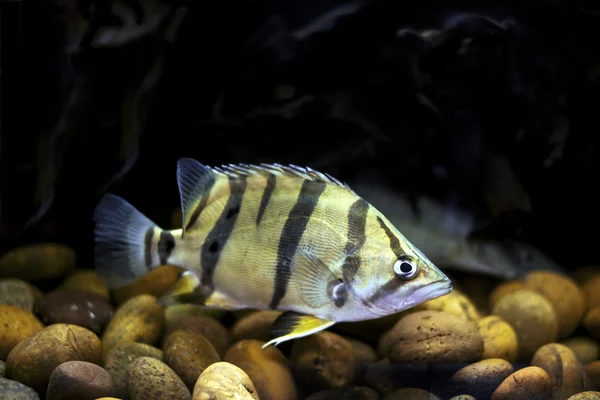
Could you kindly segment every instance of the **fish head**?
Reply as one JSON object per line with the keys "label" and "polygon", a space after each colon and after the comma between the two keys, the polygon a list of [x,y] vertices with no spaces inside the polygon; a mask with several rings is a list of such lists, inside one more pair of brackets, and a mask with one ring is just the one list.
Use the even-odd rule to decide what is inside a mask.
{"label": "fish head", "polygon": [[381,316],[393,314],[447,294],[451,292],[452,286],[450,279],[440,270],[415,246],[411,243],[384,217],[377,217],[377,225],[369,227],[371,234],[366,234],[367,238],[361,253],[362,264],[365,268],[360,268],[355,276],[351,286],[354,293],[371,312]]}

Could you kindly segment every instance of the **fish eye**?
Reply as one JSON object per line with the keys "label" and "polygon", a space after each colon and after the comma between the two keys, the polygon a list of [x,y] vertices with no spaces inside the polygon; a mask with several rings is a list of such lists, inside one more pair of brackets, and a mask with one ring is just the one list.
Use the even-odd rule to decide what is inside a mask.
{"label": "fish eye", "polygon": [[395,272],[399,278],[407,280],[414,278],[417,274],[419,269],[416,263],[409,259],[405,258],[406,259],[400,259],[396,261],[393,267]]}

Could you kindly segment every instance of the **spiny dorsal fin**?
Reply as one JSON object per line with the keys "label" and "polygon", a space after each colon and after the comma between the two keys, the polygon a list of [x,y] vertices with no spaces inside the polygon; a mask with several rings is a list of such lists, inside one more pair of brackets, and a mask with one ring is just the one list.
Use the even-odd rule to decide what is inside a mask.
{"label": "spiny dorsal fin", "polygon": [[355,192],[345,183],[343,183],[329,174],[320,172],[308,167],[302,167],[291,164],[287,165],[282,165],[277,163],[271,164],[260,163],[262,164],[229,164],[211,168],[212,171],[219,175],[237,178],[242,176],[272,174],[280,176],[289,176],[331,184],[342,187],[353,193]]}
{"label": "spiny dorsal fin", "polygon": [[215,183],[216,178],[212,169],[191,158],[183,158],[178,161],[177,170],[177,177],[180,194],[182,211],[182,237],[188,227],[196,221],[202,209],[201,205],[206,204],[212,188]]}
{"label": "spiny dorsal fin", "polygon": [[197,221],[201,212],[206,205],[212,189],[219,177],[230,178],[238,178],[252,175],[257,176],[262,176],[270,174],[294,177],[336,185],[356,194],[349,186],[328,174],[317,171],[308,167],[300,167],[292,164],[288,165],[275,164],[230,164],[219,167],[208,167],[191,158],[183,158],[178,161],[177,170],[177,177],[180,194],[182,211],[182,234]]}

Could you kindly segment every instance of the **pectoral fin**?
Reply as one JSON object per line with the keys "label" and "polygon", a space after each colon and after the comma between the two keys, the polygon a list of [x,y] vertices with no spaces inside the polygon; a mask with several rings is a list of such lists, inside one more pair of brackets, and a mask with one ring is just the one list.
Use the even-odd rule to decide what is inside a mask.
{"label": "pectoral fin", "polygon": [[320,331],[324,330],[333,325],[336,321],[324,320],[314,316],[301,314],[289,311],[280,315],[274,323],[271,329],[271,336],[274,338],[261,347],[264,348],[272,344],[275,346],[282,342],[307,336]]}
{"label": "pectoral fin", "polygon": [[[301,297],[304,302],[311,307],[318,308],[338,301],[332,288],[338,285],[344,285],[343,280],[332,272],[332,269],[309,247],[301,247],[298,250],[291,268],[292,269],[293,279],[297,286]],[[341,270],[340,266],[349,255],[341,252],[338,258],[333,261],[333,270]]]}

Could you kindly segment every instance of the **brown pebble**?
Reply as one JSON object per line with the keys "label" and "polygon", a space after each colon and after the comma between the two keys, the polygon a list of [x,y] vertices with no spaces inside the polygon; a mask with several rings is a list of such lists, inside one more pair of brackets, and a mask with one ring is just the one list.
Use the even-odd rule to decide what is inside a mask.
{"label": "brown pebble", "polygon": [[589,378],[591,387],[595,390],[600,390],[600,361],[594,361],[589,363],[584,366],[586,373]]}
{"label": "brown pebble", "polygon": [[45,392],[50,377],[55,368],[66,361],[85,361],[100,365],[101,361],[101,342],[97,335],[87,329],[75,325],[65,324],[55,324],[42,329],[18,344],[10,353],[6,362],[6,373],[7,377],[23,383],[41,393]]}
{"label": "brown pebble", "polygon": [[230,363],[221,361],[211,365],[204,370],[197,381],[193,391],[193,400],[228,400],[232,399],[241,400],[259,400],[257,391],[249,376],[240,368]]}
{"label": "brown pebble", "polygon": [[94,293],[82,291],[61,290],[47,293],[35,303],[35,312],[46,325],[58,323],[66,323],[81,326],[91,330],[99,336],[114,314],[113,308],[103,296]]}
{"label": "brown pebble", "polygon": [[165,312],[166,323],[168,324],[172,321],[182,318],[198,315],[211,317],[219,320],[228,314],[233,314],[233,311],[215,308],[202,307],[192,303],[186,303],[184,304],[174,304],[166,307]]}
{"label": "brown pebble", "polygon": [[524,368],[515,372],[505,379],[492,394],[490,400],[547,400],[552,398],[552,383],[547,373],[541,368],[533,366]]}
{"label": "brown pebble", "polygon": [[454,374],[450,381],[460,389],[459,391],[466,394],[470,394],[477,398],[488,399],[494,391],[508,376],[514,372],[511,363],[502,359],[494,358],[484,360],[474,363],[462,368]]}
{"label": "brown pebble", "polygon": [[104,358],[108,352],[119,343],[128,342],[137,342],[154,345],[159,341],[164,325],[164,308],[157,304],[155,297],[148,295],[140,295],[130,299],[121,305],[116,311],[105,330],[102,337],[103,353]]}
{"label": "brown pebble", "polygon": [[94,399],[112,395],[112,382],[109,373],[99,366],[88,362],[78,361],[71,361],[60,364],[51,374],[46,395],[46,400],[79,400]]}
{"label": "brown pebble", "polygon": [[402,386],[399,382],[395,373],[396,371],[390,363],[388,358],[384,358],[373,363],[365,367],[362,379],[367,386],[372,388],[380,394],[384,395]]}
{"label": "brown pebble", "polygon": [[600,400],[600,392],[588,391],[584,391],[586,392],[581,392],[572,396],[567,399],[569,400]]}
{"label": "brown pebble", "polygon": [[530,289],[521,289],[510,293],[501,298],[493,308],[492,314],[497,315],[510,324],[514,329],[517,335],[519,348],[518,357],[522,361],[527,362],[536,350],[545,344],[556,341],[558,334],[558,322],[556,314],[552,305],[544,296]]}
{"label": "brown pebble", "polygon": [[294,371],[299,381],[305,383],[305,387],[309,386],[312,391],[321,389],[338,388],[347,385],[354,379],[356,371],[356,361],[352,345],[341,336],[330,331],[323,331],[295,340],[292,346],[291,359],[294,364]]}
{"label": "brown pebble", "polygon": [[531,365],[539,367],[545,370],[548,374],[553,386],[553,394],[558,400],[566,399],[572,395],[585,390],[589,389],[589,379],[585,371],[584,367],[573,352],[566,346],[556,343],[551,343],[543,346],[535,352],[531,360]]}
{"label": "brown pebble", "polygon": [[380,355],[388,354],[391,362],[461,363],[473,362],[480,359],[483,352],[483,342],[477,326],[472,322],[449,313],[438,311],[420,311],[406,315],[389,331],[382,336],[379,346]]}
{"label": "brown pebble", "polygon": [[108,289],[102,280],[94,270],[86,269],[75,269],[65,279],[57,289],[58,290],[77,290],[94,293],[102,297],[107,300],[110,300],[110,294]]}
{"label": "brown pebble", "polygon": [[587,337],[573,337],[559,342],[572,350],[580,361],[584,364],[594,361],[598,359],[600,354],[600,345],[595,341]]}
{"label": "brown pebble", "polygon": [[244,339],[252,339],[266,341],[272,340],[270,331],[276,319],[281,315],[281,311],[255,311],[237,320],[232,329],[233,340],[238,341]]}
{"label": "brown pebble", "polygon": [[25,281],[18,279],[0,279],[0,304],[10,304],[21,308],[29,312],[33,312],[33,307],[36,300],[37,289]]}
{"label": "brown pebble", "polygon": [[494,307],[505,295],[516,291],[525,288],[524,282],[519,280],[514,280],[502,283],[495,287],[495,289],[491,292],[490,297],[490,309],[491,311]]}
{"label": "brown pebble", "polygon": [[416,386],[419,387],[427,387],[430,383],[428,378],[430,365],[423,363],[390,363],[389,359],[385,358],[366,366],[363,377],[364,384],[374,389],[381,395],[385,395],[399,388]]}
{"label": "brown pebble", "polygon": [[572,334],[579,325],[586,309],[584,295],[575,282],[566,276],[560,275],[553,272],[540,270],[529,272],[525,278],[525,283],[526,287],[539,293],[548,299],[552,305],[556,313],[558,320],[558,339],[562,339]]}
{"label": "brown pebble", "polygon": [[579,285],[583,285],[587,281],[595,275],[600,275],[600,266],[589,265],[589,266],[580,267],[573,270],[571,274],[573,278]]}
{"label": "brown pebble", "polygon": [[56,278],[66,274],[74,267],[76,259],[76,255],[73,249],[67,246],[56,243],[34,243],[12,249],[4,254],[0,258],[0,278],[16,278],[28,281],[35,281]]}
{"label": "brown pebble", "polygon": [[127,366],[127,376],[126,376],[129,400],[191,400],[191,394],[183,382],[171,368],[161,361],[151,357],[138,357]]}
{"label": "brown pebble", "polygon": [[116,304],[121,304],[134,297],[142,295],[149,295],[153,297],[158,298],[167,292],[177,281],[183,269],[169,265],[165,265],[154,269],[153,270],[125,286],[111,290],[111,296]]}
{"label": "brown pebble", "polygon": [[478,320],[478,328],[483,341],[484,350],[481,359],[500,358],[512,362],[516,362],[518,355],[518,339],[514,328],[500,317],[495,315],[491,315]]}
{"label": "brown pebble", "polygon": [[228,330],[217,320],[215,318],[203,315],[191,315],[178,318],[169,319],[166,322],[165,332],[163,336],[166,340],[171,333],[177,330],[186,330],[200,334],[206,338],[215,348],[221,357],[224,356],[231,342],[231,336]]}
{"label": "brown pebble", "polygon": [[355,356],[356,363],[363,364],[369,364],[375,362],[377,359],[377,353],[373,347],[361,341],[351,338],[345,337],[345,340],[349,342],[352,346],[353,351]]}
{"label": "brown pebble", "polygon": [[596,340],[600,340],[600,305],[589,310],[584,316],[582,324],[587,331],[590,335],[590,336]]}
{"label": "brown pebble", "polygon": [[31,388],[21,383],[16,381],[3,378],[0,378],[0,394],[2,395],[0,399],[5,400],[40,400],[39,395]]}
{"label": "brown pebble", "polygon": [[378,393],[374,390],[367,387],[357,386],[348,387],[332,389],[316,392],[304,399],[306,400],[377,400],[380,398]]}
{"label": "brown pebble", "polygon": [[587,310],[600,306],[600,274],[591,277],[585,282],[583,284],[582,289],[585,298]]}
{"label": "brown pebble", "polygon": [[9,354],[15,346],[35,333],[44,328],[42,322],[30,312],[14,305],[4,304],[0,304],[0,337],[0,360],[6,360]]}
{"label": "brown pebble", "polygon": [[131,342],[126,342],[116,346],[107,353],[105,364],[105,368],[111,376],[112,380],[114,394],[124,400],[128,398],[127,390],[126,373],[129,363],[139,357],[152,357],[157,359],[163,361],[163,352],[159,349],[146,344]]}
{"label": "brown pebble", "polygon": [[192,393],[197,380],[203,371],[212,364],[220,361],[220,356],[209,341],[201,335],[190,331],[174,331],[167,339],[163,348],[165,363],[171,367],[183,381]]}
{"label": "brown pebble", "polygon": [[261,400],[275,400],[282,399],[293,400],[297,399],[297,391],[296,386],[289,368],[289,362],[281,352],[280,350],[270,345],[262,350],[262,346],[267,342],[249,339],[245,339],[236,343],[230,347],[225,356],[224,361],[234,364],[241,368],[249,376],[255,387]]}
{"label": "brown pebble", "polygon": [[426,390],[418,388],[403,388],[394,391],[386,395],[382,400],[440,400],[438,396]]}

